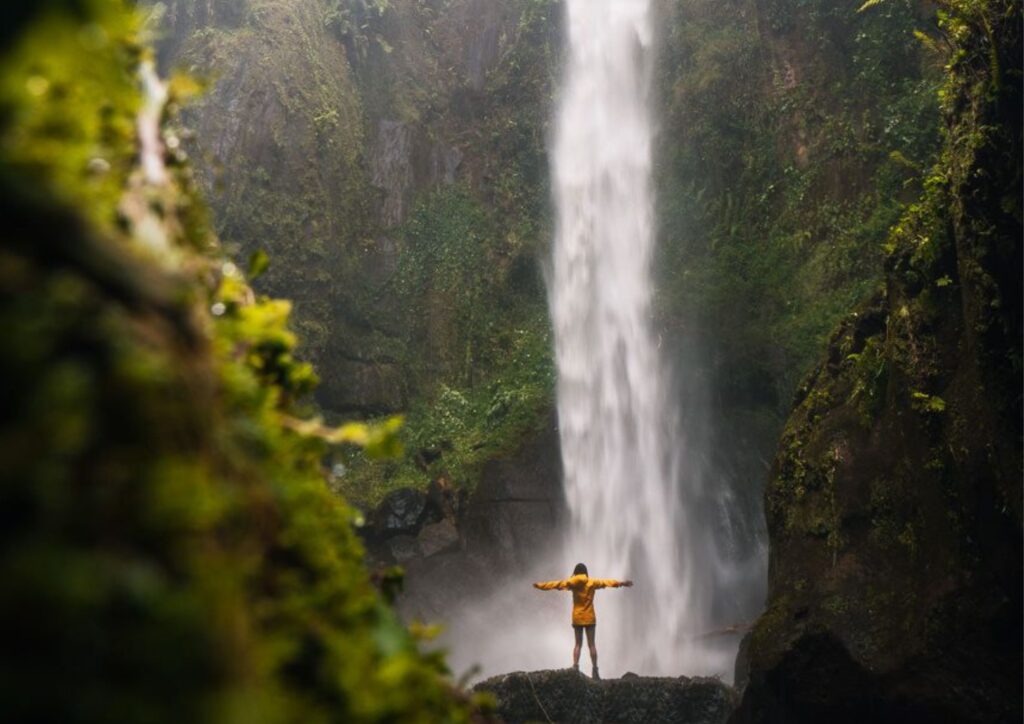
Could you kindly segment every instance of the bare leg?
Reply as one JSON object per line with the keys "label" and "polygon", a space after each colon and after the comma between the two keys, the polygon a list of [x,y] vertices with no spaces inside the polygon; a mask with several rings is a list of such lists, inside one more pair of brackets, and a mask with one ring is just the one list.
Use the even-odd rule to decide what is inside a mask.
{"label": "bare leg", "polygon": [[583,627],[579,626],[574,626],[573,629],[574,630],[575,644],[573,652],[573,667],[577,670],[581,651],[583,634]]}
{"label": "bare leg", "polygon": [[596,645],[596,624],[585,627],[589,651],[593,669],[593,674],[594,678],[598,678],[598,657]]}

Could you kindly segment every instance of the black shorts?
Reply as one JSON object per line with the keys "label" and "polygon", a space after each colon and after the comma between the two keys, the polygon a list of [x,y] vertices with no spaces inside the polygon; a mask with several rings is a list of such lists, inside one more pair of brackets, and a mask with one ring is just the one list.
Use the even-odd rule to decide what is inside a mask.
{"label": "black shorts", "polygon": [[585,632],[588,645],[593,646],[596,639],[596,624],[580,625],[573,624],[574,636],[576,645],[581,645]]}

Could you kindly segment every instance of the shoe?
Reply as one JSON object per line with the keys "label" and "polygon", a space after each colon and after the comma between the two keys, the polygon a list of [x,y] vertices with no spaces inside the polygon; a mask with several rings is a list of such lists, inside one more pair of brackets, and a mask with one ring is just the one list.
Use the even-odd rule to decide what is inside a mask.
{"label": "shoe", "polygon": [[594,666],[592,670],[592,678],[596,680],[600,679],[599,671],[597,666]]}

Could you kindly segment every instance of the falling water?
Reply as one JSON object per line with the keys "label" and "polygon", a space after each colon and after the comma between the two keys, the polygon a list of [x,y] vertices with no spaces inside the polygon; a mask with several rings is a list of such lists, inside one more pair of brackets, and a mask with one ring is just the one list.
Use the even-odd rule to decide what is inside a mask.
{"label": "falling water", "polygon": [[[756,481],[763,471],[749,470],[750,451],[736,450],[742,442],[724,439],[716,420],[700,370],[702,355],[692,341],[659,334],[652,319],[653,218],[651,93],[654,46],[650,0],[566,0],[567,53],[551,155],[552,184],[557,212],[557,232],[548,281],[558,375],[558,407],[565,492],[572,519],[562,548],[554,544],[545,556],[532,554],[519,565],[494,564],[469,587],[455,586],[441,608],[448,628],[440,643],[449,648],[452,667],[471,676],[568,666],[572,640],[568,625],[568,595],[530,590],[530,581],[567,577],[576,561],[585,561],[594,577],[634,579],[635,588],[600,591],[596,603],[601,670],[606,677],[630,671],[646,675],[715,674],[731,680],[738,635],[708,635],[754,619],[763,601],[766,546]],[[669,354],[678,368],[673,376],[662,354]]]}
{"label": "falling water", "polygon": [[715,582],[714,562],[704,557],[711,550],[701,477],[683,465],[686,452],[668,373],[651,320],[653,228],[651,82],[653,38],[650,0],[568,0],[568,65],[556,123],[551,172],[557,213],[557,233],[549,288],[558,374],[558,408],[566,494],[573,521],[564,562],[583,560],[593,576],[635,579],[634,589],[600,592],[597,599],[599,642],[605,668],[652,674],[724,673],[729,664],[703,647],[702,638],[712,624],[710,605]]}

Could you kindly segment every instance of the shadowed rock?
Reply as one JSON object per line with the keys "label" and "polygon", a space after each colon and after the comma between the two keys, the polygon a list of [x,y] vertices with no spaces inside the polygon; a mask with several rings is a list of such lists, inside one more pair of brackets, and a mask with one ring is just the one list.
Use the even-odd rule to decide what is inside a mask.
{"label": "shadowed rock", "polygon": [[487,679],[473,689],[478,692],[489,692],[497,698],[499,716],[507,722],[545,721],[584,724],[592,723],[647,724],[670,722],[681,724],[718,724],[726,721],[736,705],[736,695],[733,689],[714,678],[660,677],[642,677],[628,673],[620,679],[594,680],[575,671],[566,669],[531,672],[516,672]]}

